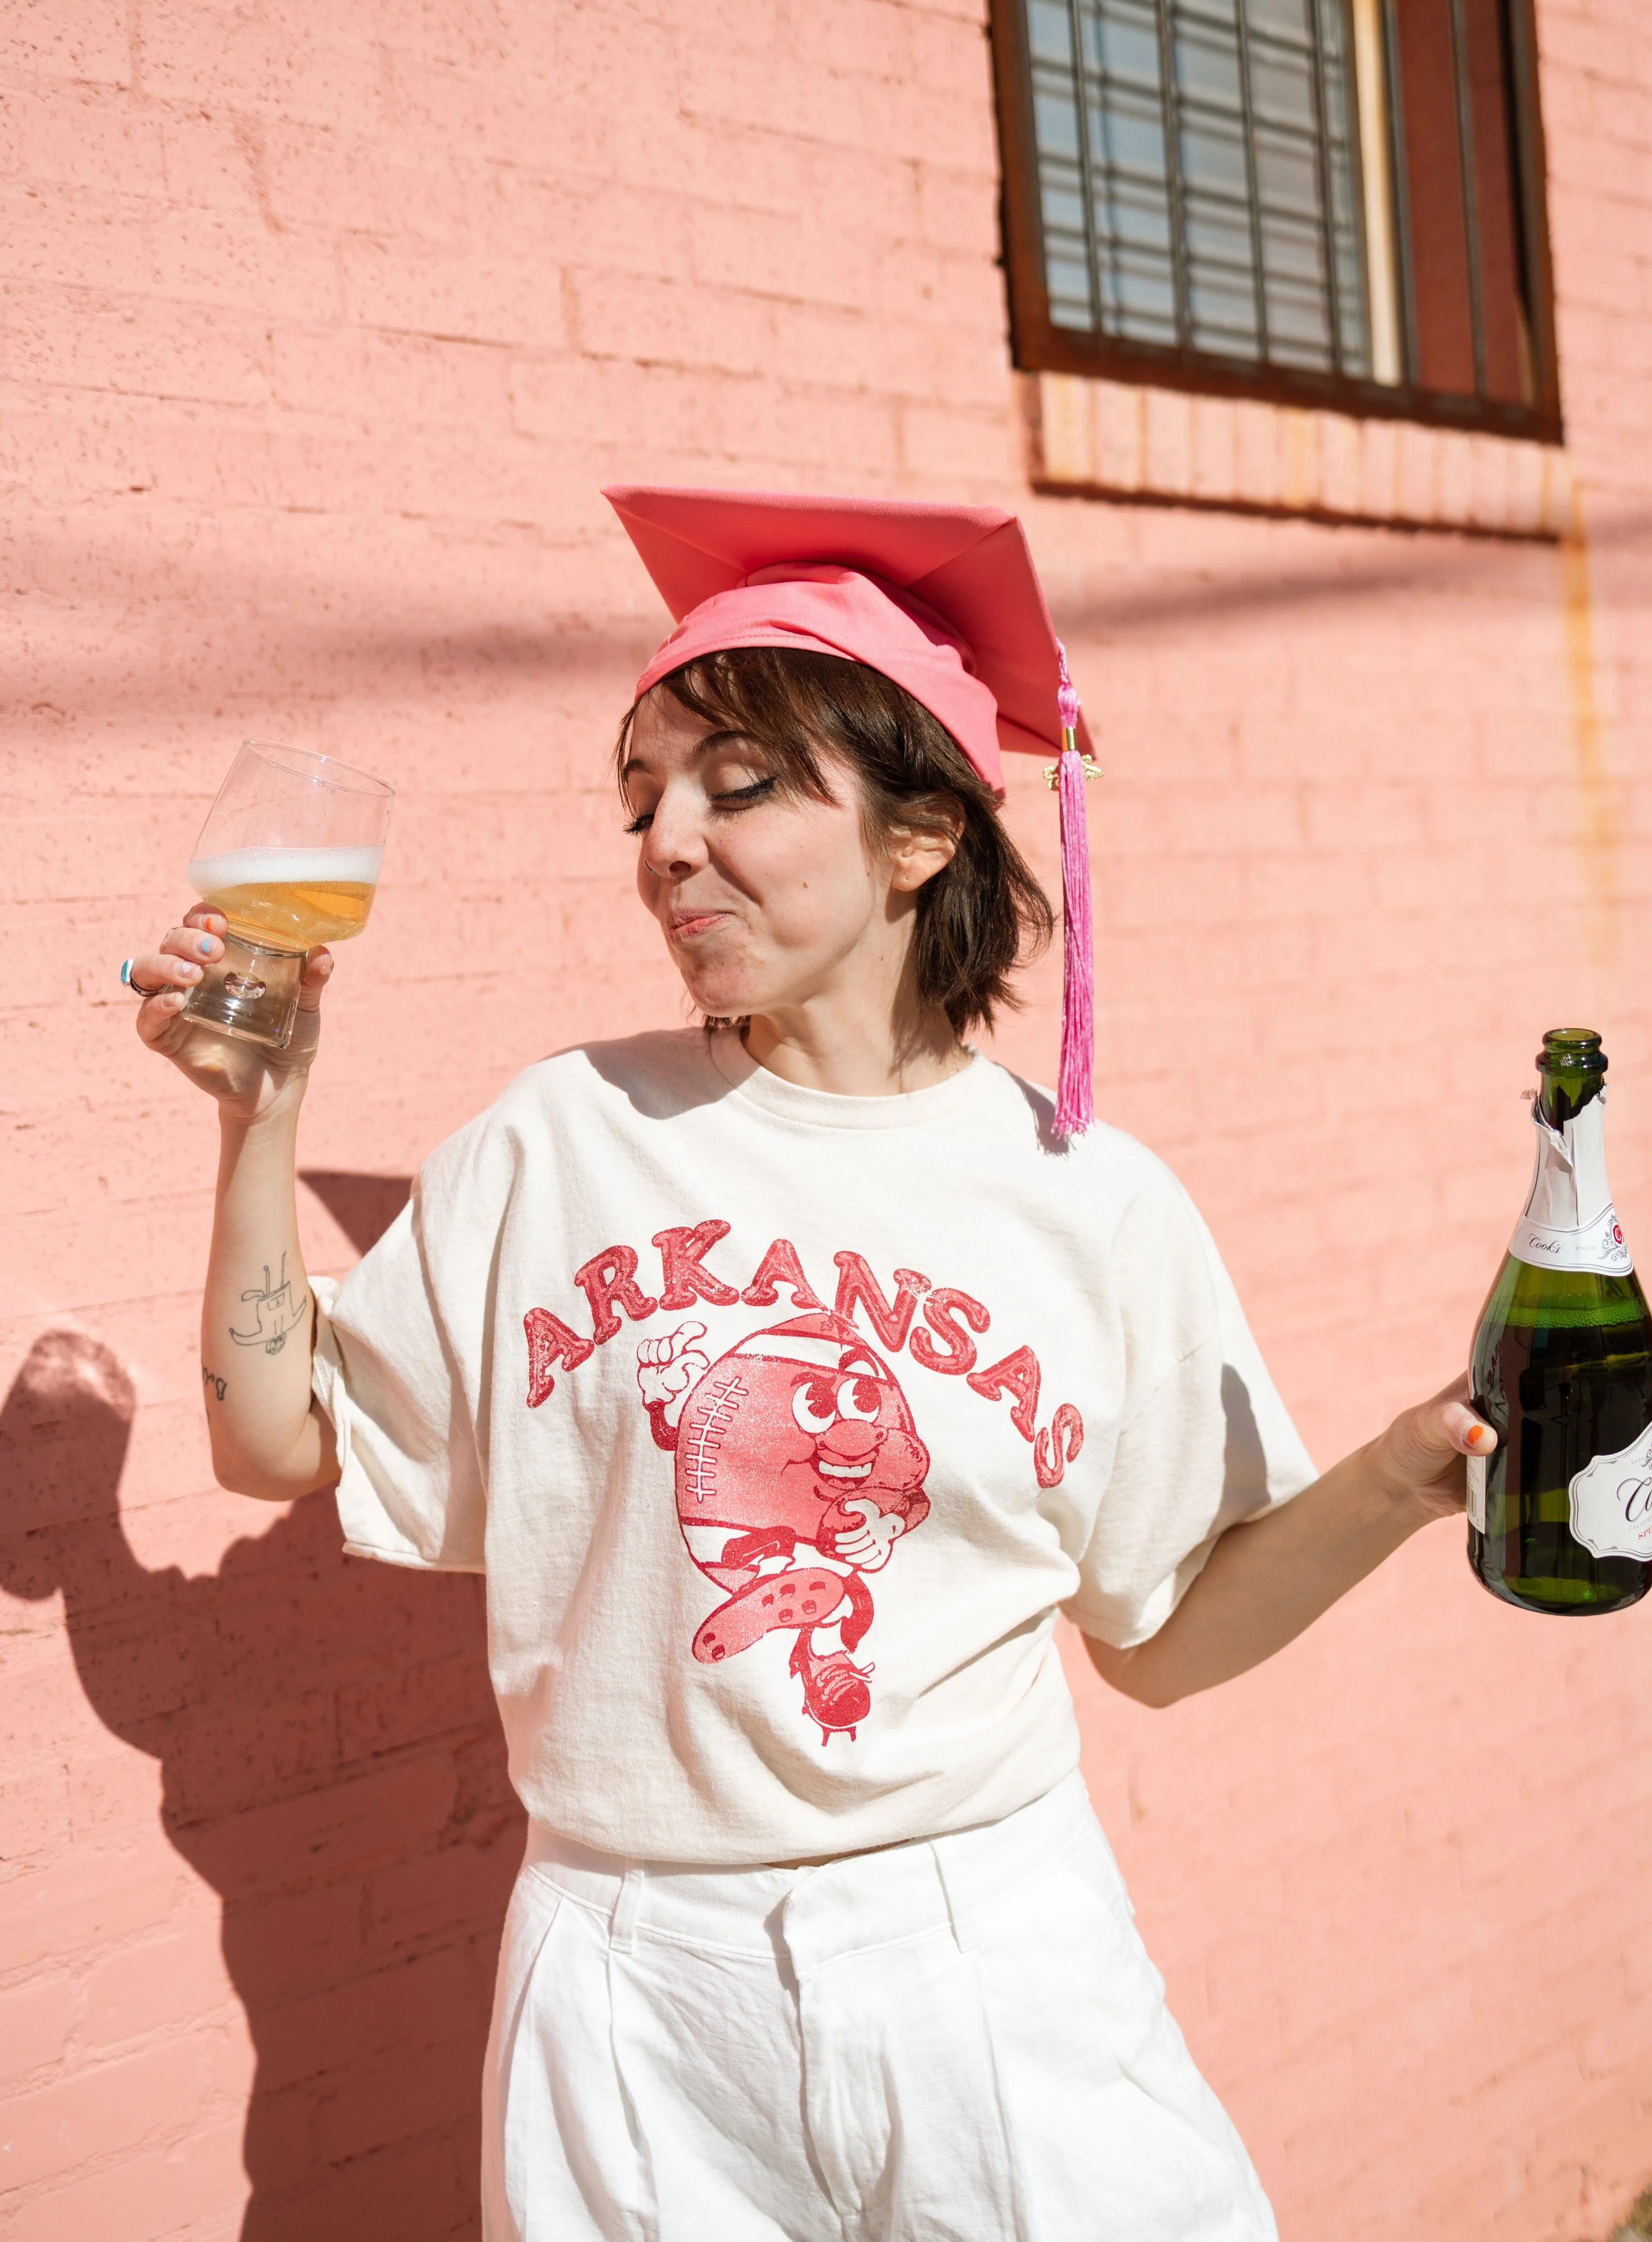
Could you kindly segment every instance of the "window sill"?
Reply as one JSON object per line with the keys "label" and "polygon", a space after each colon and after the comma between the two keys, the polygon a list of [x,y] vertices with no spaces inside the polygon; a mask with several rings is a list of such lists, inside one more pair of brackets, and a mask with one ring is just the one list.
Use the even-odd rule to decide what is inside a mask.
{"label": "window sill", "polygon": [[1571,530],[1573,517],[1572,469],[1564,447],[1477,433],[1047,372],[1023,376],[1033,487],[1041,492],[1313,520],[1555,541]]}

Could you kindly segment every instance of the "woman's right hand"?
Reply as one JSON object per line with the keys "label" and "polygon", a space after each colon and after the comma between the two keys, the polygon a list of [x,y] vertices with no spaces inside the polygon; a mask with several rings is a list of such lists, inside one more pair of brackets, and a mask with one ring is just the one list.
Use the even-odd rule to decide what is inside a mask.
{"label": "woman's right hand", "polygon": [[262,1118],[281,1104],[299,1100],[319,1042],[319,1006],[334,961],[324,947],[306,956],[292,1037],[286,1050],[279,1052],[243,1038],[227,1037],[178,1016],[185,998],[201,978],[202,970],[223,956],[225,923],[221,914],[198,904],[163,937],[157,950],[131,960],[131,981],[144,997],[136,1019],[139,1038],[171,1062],[191,1083],[215,1098],[225,1118],[248,1123]]}

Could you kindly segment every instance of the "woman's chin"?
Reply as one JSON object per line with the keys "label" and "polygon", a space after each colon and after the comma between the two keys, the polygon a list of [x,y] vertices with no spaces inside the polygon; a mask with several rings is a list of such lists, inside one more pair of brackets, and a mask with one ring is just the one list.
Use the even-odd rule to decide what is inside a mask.
{"label": "woman's chin", "polygon": [[702,1013],[712,1017],[742,1018],[762,1008],[758,995],[740,981],[714,977],[703,979],[684,976],[684,986],[690,1003]]}

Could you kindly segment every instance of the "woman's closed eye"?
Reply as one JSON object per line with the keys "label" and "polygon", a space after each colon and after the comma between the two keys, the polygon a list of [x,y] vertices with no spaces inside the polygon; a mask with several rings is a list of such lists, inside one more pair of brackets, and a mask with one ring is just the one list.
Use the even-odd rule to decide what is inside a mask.
{"label": "woman's closed eye", "polygon": [[[726,814],[735,814],[752,807],[772,794],[779,782],[777,775],[769,775],[740,787],[710,793],[706,798],[715,810]],[[649,829],[653,820],[654,811],[638,813],[624,828],[627,835],[639,835]]]}
{"label": "woman's closed eye", "polygon": [[713,804],[720,809],[739,809],[751,806],[771,793],[778,784],[777,775],[769,775],[738,788],[712,794],[709,798]]}

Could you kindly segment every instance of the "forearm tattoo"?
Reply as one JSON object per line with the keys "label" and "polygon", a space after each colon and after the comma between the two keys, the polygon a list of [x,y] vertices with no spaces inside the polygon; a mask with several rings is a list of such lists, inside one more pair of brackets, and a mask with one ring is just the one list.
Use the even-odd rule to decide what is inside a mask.
{"label": "forearm tattoo", "polygon": [[272,1284],[270,1265],[265,1265],[263,1285],[243,1291],[242,1302],[252,1304],[254,1328],[245,1332],[230,1326],[229,1335],[237,1345],[246,1347],[261,1346],[268,1355],[280,1353],[289,1332],[297,1327],[310,1310],[308,1293],[294,1294],[293,1286],[286,1276],[283,1253],[278,1282]]}
{"label": "forearm tattoo", "polygon": [[214,1394],[220,1402],[225,1398],[228,1380],[204,1365],[202,1368],[202,1377],[205,1392],[210,1395]]}

